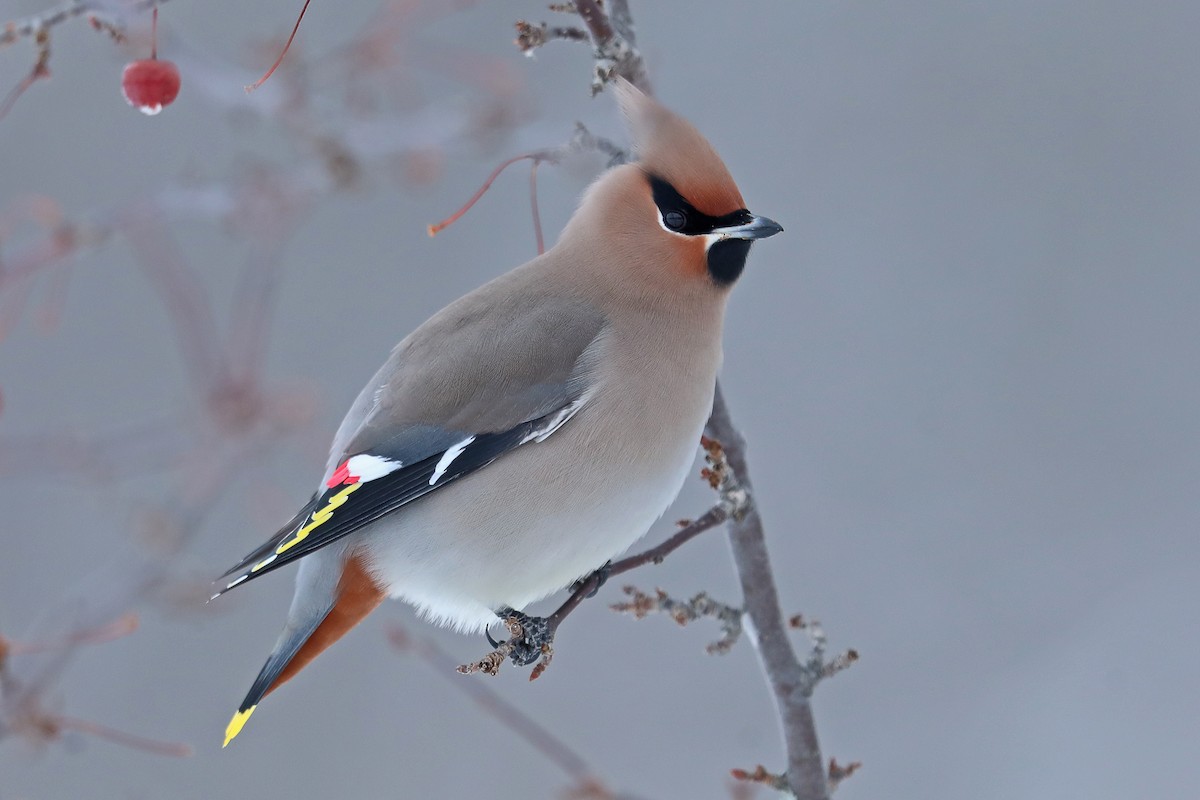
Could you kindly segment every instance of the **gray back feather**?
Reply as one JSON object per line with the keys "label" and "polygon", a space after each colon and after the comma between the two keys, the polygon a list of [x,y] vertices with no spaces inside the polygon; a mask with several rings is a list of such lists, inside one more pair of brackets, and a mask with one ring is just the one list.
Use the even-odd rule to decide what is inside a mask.
{"label": "gray back feather", "polygon": [[399,343],[387,361],[360,394],[336,433],[324,481],[347,456],[365,452],[387,453],[408,462],[449,446],[466,435],[503,431],[561,408],[582,395],[588,389],[606,319],[600,311],[582,300],[549,293],[532,263],[500,277],[448,306]]}

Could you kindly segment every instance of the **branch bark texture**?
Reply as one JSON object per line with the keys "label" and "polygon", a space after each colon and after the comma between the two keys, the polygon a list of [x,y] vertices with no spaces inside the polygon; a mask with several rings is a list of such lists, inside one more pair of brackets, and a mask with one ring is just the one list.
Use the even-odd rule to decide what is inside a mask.
{"label": "branch bark texture", "polygon": [[792,646],[782,612],[766,545],[763,523],[757,509],[747,461],[745,440],[734,425],[718,381],[714,401],[714,408],[706,427],[706,435],[721,443],[730,466],[751,501],[740,516],[729,521],[728,535],[744,598],[744,609],[754,625],[756,650],[775,699],[787,752],[787,781],[792,794],[803,800],[824,800],[830,796],[810,701],[814,681],[799,661]]}

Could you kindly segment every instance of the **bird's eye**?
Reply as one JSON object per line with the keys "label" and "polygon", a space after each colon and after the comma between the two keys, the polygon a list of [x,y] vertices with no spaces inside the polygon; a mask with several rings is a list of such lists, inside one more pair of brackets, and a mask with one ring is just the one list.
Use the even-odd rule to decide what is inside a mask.
{"label": "bird's eye", "polygon": [[677,231],[682,229],[687,223],[687,219],[686,215],[683,211],[676,209],[672,209],[664,212],[662,217],[664,223],[669,229]]}

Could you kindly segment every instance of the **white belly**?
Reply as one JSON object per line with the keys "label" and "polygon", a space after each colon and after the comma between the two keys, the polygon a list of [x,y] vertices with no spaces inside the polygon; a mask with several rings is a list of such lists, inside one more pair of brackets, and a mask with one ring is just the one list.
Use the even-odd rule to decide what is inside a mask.
{"label": "white belly", "polygon": [[464,630],[479,630],[496,621],[494,611],[504,605],[518,610],[570,584],[622,552],[643,535],[676,497],[692,466],[707,410],[702,403],[695,409],[680,409],[667,425],[648,426],[635,454],[616,445],[589,413],[604,413],[604,409],[587,409],[544,442],[527,444],[474,473],[397,511],[355,535],[368,554],[375,576],[393,596],[410,603],[434,621]]}

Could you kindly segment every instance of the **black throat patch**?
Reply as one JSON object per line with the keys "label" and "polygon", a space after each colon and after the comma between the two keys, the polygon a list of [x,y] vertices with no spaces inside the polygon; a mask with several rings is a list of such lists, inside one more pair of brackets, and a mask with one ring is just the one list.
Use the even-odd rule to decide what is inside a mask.
{"label": "black throat patch", "polygon": [[734,238],[730,238],[716,242],[710,246],[707,252],[707,269],[712,280],[720,286],[728,286],[735,282],[742,273],[753,241]]}

